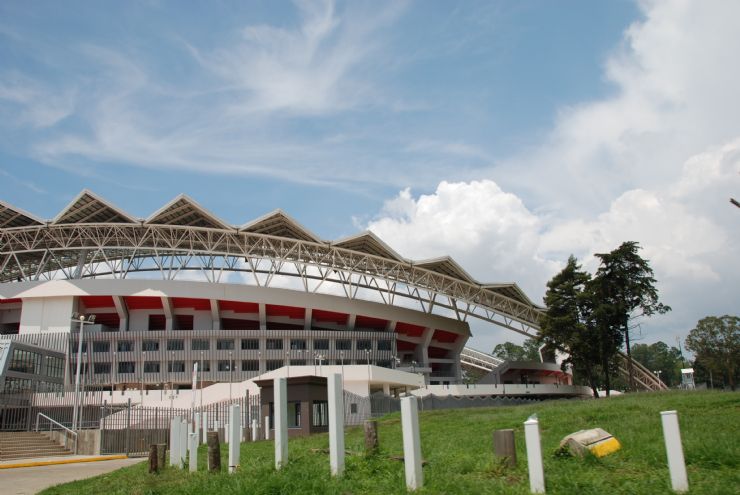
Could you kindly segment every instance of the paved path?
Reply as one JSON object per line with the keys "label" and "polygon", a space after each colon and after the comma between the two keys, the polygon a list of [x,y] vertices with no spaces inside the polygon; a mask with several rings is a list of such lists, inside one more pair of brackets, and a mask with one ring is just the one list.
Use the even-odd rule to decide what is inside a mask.
{"label": "paved path", "polygon": [[44,489],[54,485],[91,477],[110,472],[140,462],[144,462],[146,458],[132,458],[126,459],[79,463],[8,469],[0,470],[0,491],[4,495],[33,495]]}

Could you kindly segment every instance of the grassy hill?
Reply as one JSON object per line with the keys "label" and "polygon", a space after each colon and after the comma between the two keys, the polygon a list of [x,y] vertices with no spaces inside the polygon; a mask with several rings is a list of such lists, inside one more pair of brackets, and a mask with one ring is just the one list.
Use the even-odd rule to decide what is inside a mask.
{"label": "grassy hill", "polygon": [[[540,421],[547,491],[553,494],[639,494],[643,495],[671,493],[659,413],[663,410],[678,410],[691,494],[740,494],[740,393],[706,392],[666,392],[627,395],[608,399],[577,401],[557,401],[521,406],[423,412],[420,416],[422,451],[427,464],[424,468],[425,486],[419,493],[450,494],[529,494],[523,431],[523,423],[530,414],[537,413]],[[397,413],[379,420],[380,454],[373,456],[363,455],[363,433],[361,427],[347,430],[346,447],[349,452],[345,476],[339,480],[329,476],[328,436],[320,435],[290,441],[290,464],[279,472],[273,470],[274,451],[272,442],[245,443],[241,448],[241,464],[237,475],[194,473],[169,468],[157,475],[148,474],[144,463],[95,478],[55,487],[42,492],[47,495],[92,493],[117,494],[309,494],[381,494],[406,493],[402,463],[390,457],[402,455],[400,417]],[[618,438],[623,446],[621,451],[601,459],[590,458],[582,460],[554,455],[560,439],[568,433],[592,427],[604,428]],[[503,428],[515,428],[519,463],[516,469],[508,470],[495,463],[492,456],[492,431]],[[204,471],[206,451],[202,447],[198,457]],[[224,468],[228,453],[222,451]]]}

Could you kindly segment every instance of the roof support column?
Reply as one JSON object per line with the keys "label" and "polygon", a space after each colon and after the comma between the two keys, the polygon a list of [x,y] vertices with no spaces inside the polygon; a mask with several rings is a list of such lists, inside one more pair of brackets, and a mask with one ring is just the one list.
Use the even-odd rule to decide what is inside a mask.
{"label": "roof support column", "polygon": [[263,303],[259,303],[259,318],[260,330],[266,330],[266,305]]}
{"label": "roof support column", "polygon": [[434,329],[427,327],[422,334],[421,338],[421,342],[417,345],[416,354],[417,361],[427,367],[429,366],[428,349],[430,343],[432,339],[434,333]]}
{"label": "roof support column", "polygon": [[311,330],[312,322],[312,308],[306,308],[305,310],[304,323],[304,330]]}
{"label": "roof support column", "polygon": [[348,318],[347,325],[347,330],[350,331],[354,331],[356,320],[356,314],[350,314]]}
{"label": "roof support column", "polygon": [[165,329],[166,331],[170,331],[174,329],[174,319],[172,306],[169,298],[163,295],[161,298],[162,305],[164,312],[166,320]]}
{"label": "roof support column", "polygon": [[115,308],[119,317],[119,332],[127,332],[129,329],[129,321],[128,310],[123,297],[121,296],[112,296]]}
{"label": "roof support column", "polygon": [[454,356],[455,362],[454,366],[455,376],[458,383],[462,383],[462,374],[460,354],[462,352],[469,337],[466,335],[459,335],[456,340],[454,344]]}
{"label": "roof support column", "polygon": [[210,304],[212,319],[212,330],[221,330],[220,317],[220,313],[218,301],[217,299],[211,299]]}

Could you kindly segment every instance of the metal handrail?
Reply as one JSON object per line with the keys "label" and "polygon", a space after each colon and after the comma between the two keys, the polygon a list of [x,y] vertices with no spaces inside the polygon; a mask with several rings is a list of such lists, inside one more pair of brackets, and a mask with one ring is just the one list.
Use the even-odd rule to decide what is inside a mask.
{"label": "metal handrail", "polygon": [[[74,437],[74,453],[77,454],[78,438],[78,434],[74,431],[44,414],[39,412],[37,415],[35,432],[39,432],[39,423],[40,417],[44,417],[46,419],[51,423],[60,427],[67,432],[71,433]],[[65,442],[64,446],[67,447],[67,440],[69,436],[65,435]],[[52,426],[50,425],[49,433],[52,431]]]}

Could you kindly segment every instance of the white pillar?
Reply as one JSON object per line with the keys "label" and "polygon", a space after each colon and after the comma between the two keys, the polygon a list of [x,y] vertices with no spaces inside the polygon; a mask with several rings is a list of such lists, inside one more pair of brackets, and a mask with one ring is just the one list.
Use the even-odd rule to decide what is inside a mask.
{"label": "white pillar", "polygon": [[202,429],[201,442],[204,444],[208,443],[207,442],[207,435],[208,429],[207,412],[203,412],[202,415]]}
{"label": "white pillar", "polygon": [[231,437],[231,430],[230,423],[226,423],[225,426],[225,442],[226,444],[230,443]]}
{"label": "white pillar", "polygon": [[188,445],[188,426],[189,422],[185,419],[182,419],[180,427],[179,453],[179,467],[183,467],[186,460]]}
{"label": "white pillar", "polygon": [[329,375],[327,380],[328,390],[328,400],[330,452],[330,461],[331,473],[334,477],[343,475],[345,464],[344,419],[343,394],[342,379],[341,374],[334,373]]}
{"label": "white pillar", "polygon": [[673,491],[680,493],[687,492],[689,488],[682,446],[679,426],[678,422],[677,411],[661,411],[661,418],[669,469]]}
{"label": "white pillar", "polygon": [[265,440],[269,440],[270,438],[270,431],[271,429],[270,424],[270,420],[269,416],[265,416],[264,425],[265,430],[264,432],[264,436]]}
{"label": "white pillar", "polygon": [[274,378],[274,417],[275,423],[274,427],[275,455],[275,465],[278,470],[288,462],[288,436],[287,413],[287,382],[286,378]]}
{"label": "white pillar", "polygon": [[197,443],[200,443],[200,432],[201,418],[201,414],[199,413],[195,413],[194,416],[194,429],[193,431],[196,435]]}
{"label": "white pillar", "polygon": [[179,445],[180,437],[180,433],[181,417],[175,417],[171,419],[170,436],[169,438],[170,442],[170,466],[178,466],[179,460],[179,454],[180,450]]}
{"label": "white pillar", "polygon": [[189,471],[193,472],[197,471],[197,451],[199,442],[198,441],[198,434],[194,432],[189,434]]}
{"label": "white pillar", "polygon": [[530,482],[530,489],[531,493],[545,493],[545,486],[543,465],[542,458],[538,420],[533,416],[524,423],[525,427],[525,440],[527,455],[528,467]]}
{"label": "white pillar", "polygon": [[240,434],[240,408],[239,404],[231,404],[229,412],[229,435],[230,433],[228,452],[229,450],[229,473],[233,473],[239,465],[240,459],[240,439],[238,435]]}
{"label": "white pillar", "polygon": [[422,456],[421,452],[418,416],[418,405],[416,397],[410,396],[401,398],[402,433],[403,437],[404,457],[406,485],[408,490],[415,490],[423,486]]}
{"label": "white pillar", "polygon": [[251,431],[251,438],[252,442],[256,442],[259,438],[259,424],[256,418],[254,418],[253,420],[252,418]]}

